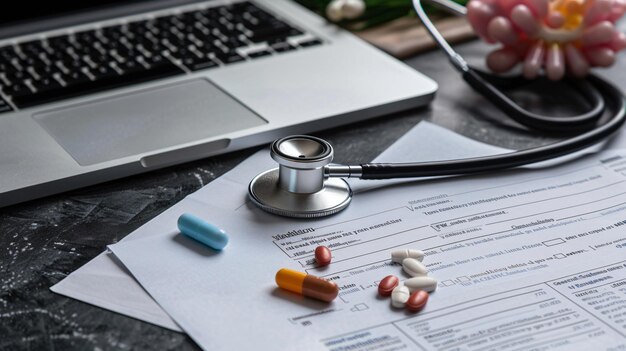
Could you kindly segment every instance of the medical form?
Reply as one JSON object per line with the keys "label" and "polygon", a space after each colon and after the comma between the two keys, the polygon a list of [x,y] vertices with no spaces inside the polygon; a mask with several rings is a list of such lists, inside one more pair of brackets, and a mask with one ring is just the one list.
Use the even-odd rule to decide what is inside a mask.
{"label": "medical form", "polygon": [[[231,245],[218,255],[182,239],[174,227],[164,227],[149,237],[120,243],[109,247],[158,304],[204,349],[258,348],[262,349],[367,350],[423,349],[468,350],[587,349],[626,350],[626,263],[624,226],[626,222],[626,151],[596,154],[567,164],[536,170],[507,171],[496,175],[402,182],[358,182],[353,204],[344,212],[327,219],[312,221],[287,220],[263,213],[245,202],[245,185],[234,182],[223,190],[242,203],[234,210],[217,210],[206,203],[199,192],[179,210],[200,215],[231,233]],[[391,250],[407,246],[426,251],[424,262],[440,283],[424,311],[414,314],[390,308],[388,300],[376,297],[376,283],[389,274],[398,274],[400,268],[389,259]],[[329,305],[278,290],[273,281],[274,272],[283,267],[298,269],[337,282],[341,296]],[[319,243],[333,249],[333,264],[320,269],[314,266],[313,251]]]}
{"label": "medical form", "polygon": [[[135,280],[112,253],[104,252],[71,274],[50,289],[55,292],[91,304],[174,330],[181,331],[179,327]],[[380,155],[375,161],[388,162],[399,161],[409,156],[413,159],[426,161],[445,157],[449,158],[472,157],[508,151],[503,149],[475,141],[433,124],[423,121],[409,131]],[[210,183],[188,197],[194,199],[220,198],[221,202],[213,202],[212,206],[232,211],[241,205],[240,201],[229,193],[233,183],[244,184],[259,171],[268,167],[272,161],[264,150],[255,154],[238,165],[226,174]],[[189,200],[185,199],[164,212],[156,218],[122,239],[123,242],[151,236],[177,220],[180,215],[178,207],[186,205]]]}

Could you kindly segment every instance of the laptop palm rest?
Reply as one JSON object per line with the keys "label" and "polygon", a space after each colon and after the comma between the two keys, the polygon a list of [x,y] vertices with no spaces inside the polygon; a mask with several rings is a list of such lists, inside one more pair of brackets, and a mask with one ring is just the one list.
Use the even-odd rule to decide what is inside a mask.
{"label": "laptop palm rest", "polygon": [[[207,80],[198,79],[177,84],[165,86],[35,114],[34,118],[81,166],[86,166],[130,156],[149,153],[158,150],[218,136],[267,123],[265,120]],[[227,139],[221,139],[214,143],[204,144],[203,151],[220,151],[211,149],[228,147]]]}

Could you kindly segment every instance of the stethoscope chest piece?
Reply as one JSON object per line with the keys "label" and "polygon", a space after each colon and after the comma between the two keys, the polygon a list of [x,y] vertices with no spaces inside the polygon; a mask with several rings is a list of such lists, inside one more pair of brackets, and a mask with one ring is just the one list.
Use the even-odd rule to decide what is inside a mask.
{"label": "stethoscope chest piece", "polygon": [[279,167],[262,173],[257,176],[249,183],[249,196],[252,201],[263,210],[278,215],[297,218],[312,218],[326,216],[340,211],[348,206],[352,198],[352,192],[350,186],[343,178],[326,178],[325,173],[325,167],[333,161],[333,149],[329,143],[319,138],[298,135],[280,139],[274,142],[271,147],[271,157],[279,163]]}

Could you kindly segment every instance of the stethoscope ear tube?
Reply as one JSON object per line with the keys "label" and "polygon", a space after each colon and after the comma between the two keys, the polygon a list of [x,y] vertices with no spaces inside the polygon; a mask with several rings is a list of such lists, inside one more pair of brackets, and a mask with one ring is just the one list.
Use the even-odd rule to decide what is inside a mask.
{"label": "stethoscope ear tube", "polygon": [[[598,143],[609,137],[620,129],[626,120],[625,100],[621,91],[612,84],[594,75],[587,77],[587,81],[597,93],[604,97],[604,101],[612,115],[609,121],[602,125],[576,136],[545,146],[503,154],[483,157],[455,160],[413,163],[396,163],[392,164],[378,163],[361,164],[362,172],[361,179],[382,179],[458,175],[492,171],[510,168],[547,160],[573,153]],[[477,75],[473,75],[471,79],[475,79]]]}

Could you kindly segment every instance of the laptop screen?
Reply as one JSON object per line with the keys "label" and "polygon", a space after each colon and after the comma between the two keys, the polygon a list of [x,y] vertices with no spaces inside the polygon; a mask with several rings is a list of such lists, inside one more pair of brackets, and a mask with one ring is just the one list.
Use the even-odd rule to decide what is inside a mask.
{"label": "laptop screen", "polygon": [[0,27],[8,26],[26,22],[50,19],[56,17],[76,14],[80,12],[102,9],[113,6],[126,5],[149,1],[152,0],[86,0],[82,1],[70,0],[39,1],[25,0],[19,0],[13,2],[2,11],[0,11]]}

